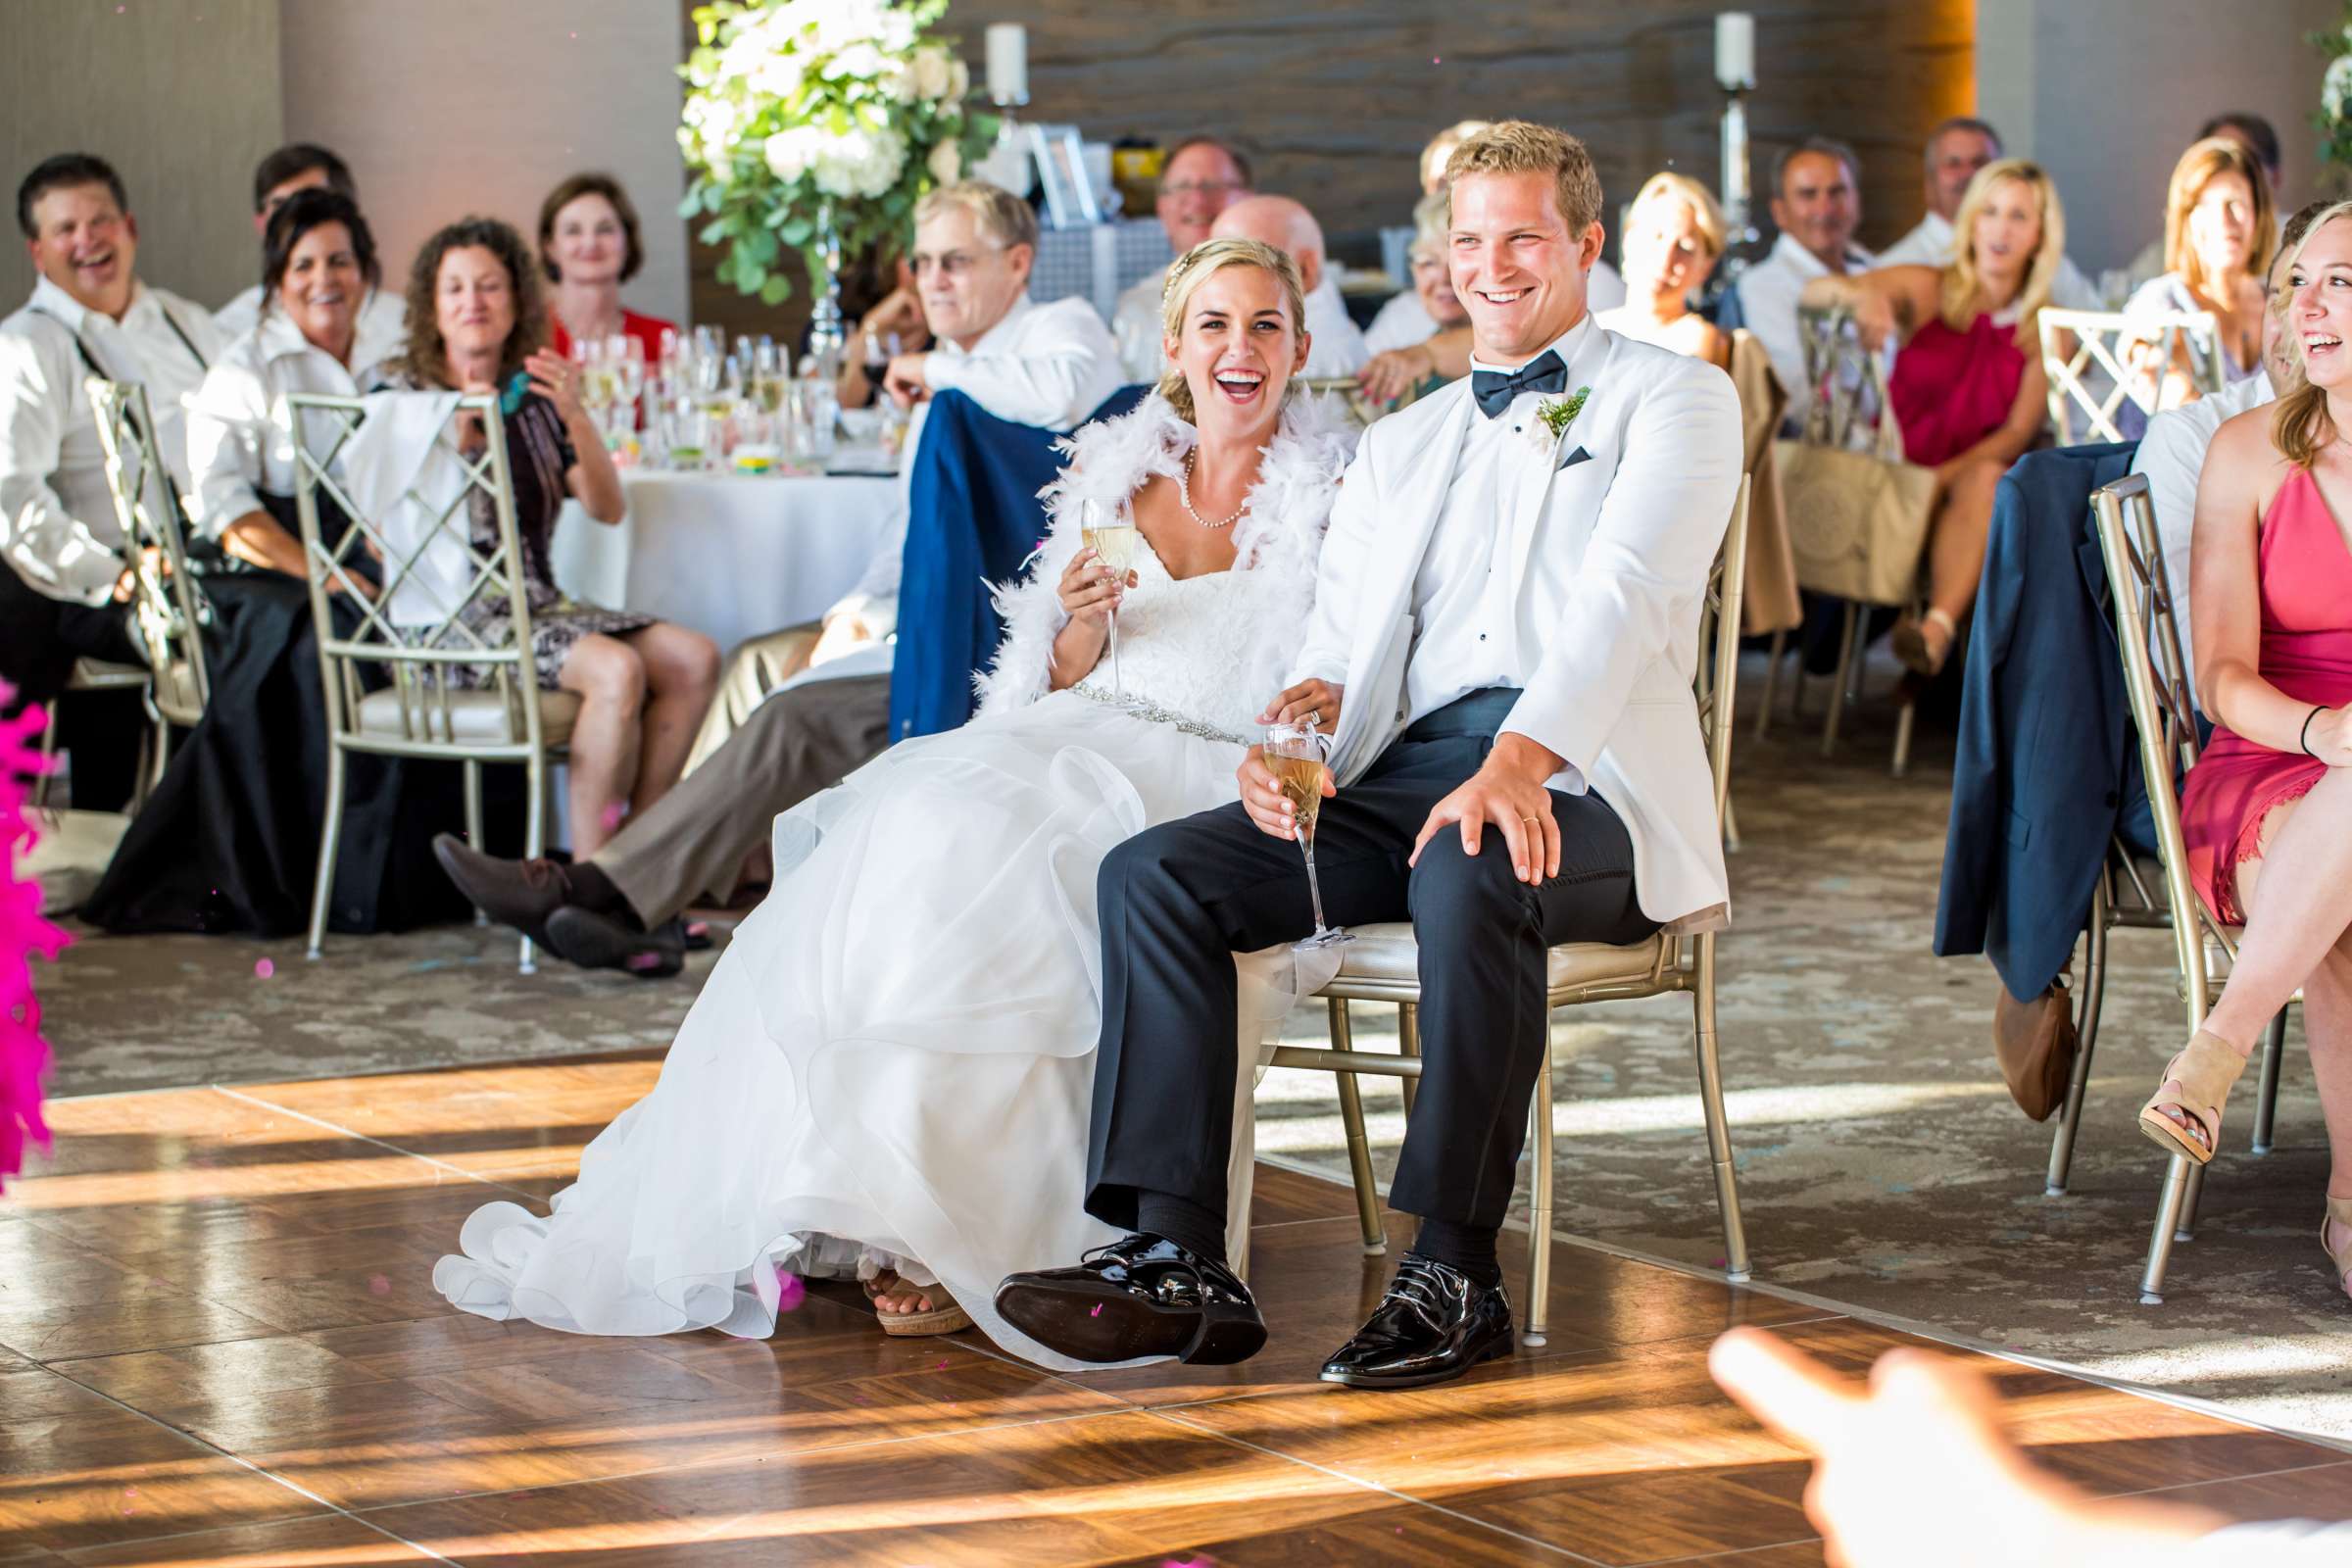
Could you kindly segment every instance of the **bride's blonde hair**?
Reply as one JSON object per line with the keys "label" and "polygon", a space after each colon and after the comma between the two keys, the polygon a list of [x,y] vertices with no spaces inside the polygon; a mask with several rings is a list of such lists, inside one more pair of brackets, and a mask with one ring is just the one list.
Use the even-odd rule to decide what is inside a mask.
{"label": "bride's blonde hair", "polygon": [[[1195,247],[1172,264],[1163,289],[1162,312],[1164,336],[1178,339],[1193,293],[1215,272],[1236,266],[1255,267],[1272,273],[1281,285],[1294,338],[1304,331],[1303,288],[1298,267],[1288,254],[1262,241],[1241,238],[1213,238]],[[1155,389],[1188,424],[1196,419],[1196,409],[1191,389],[1180,368],[1171,362],[1163,371]],[[1285,389],[1285,399],[1295,394],[1299,383],[1293,375]]]}

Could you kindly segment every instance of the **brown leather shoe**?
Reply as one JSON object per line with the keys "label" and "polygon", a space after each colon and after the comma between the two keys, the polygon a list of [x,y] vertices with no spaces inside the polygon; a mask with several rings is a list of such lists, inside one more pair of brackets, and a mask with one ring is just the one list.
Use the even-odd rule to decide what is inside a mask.
{"label": "brown leather shoe", "polygon": [[572,900],[568,871],[562,863],[546,858],[512,860],[482,855],[454,834],[440,833],[432,840],[435,857],[456,887],[474,905],[494,919],[545,944],[547,919]]}

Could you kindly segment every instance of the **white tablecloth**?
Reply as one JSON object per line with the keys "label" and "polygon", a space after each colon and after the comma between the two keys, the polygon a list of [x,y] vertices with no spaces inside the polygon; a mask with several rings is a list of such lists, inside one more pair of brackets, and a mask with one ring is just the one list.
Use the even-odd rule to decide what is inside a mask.
{"label": "white tablecloth", "polygon": [[745,640],[816,617],[858,583],[901,503],[898,480],[879,477],[750,477],[631,470],[622,474],[629,510],[620,524],[601,525],[567,503],[552,543],[552,564],[559,588],[580,602],[653,614],[710,635],[725,655]]}

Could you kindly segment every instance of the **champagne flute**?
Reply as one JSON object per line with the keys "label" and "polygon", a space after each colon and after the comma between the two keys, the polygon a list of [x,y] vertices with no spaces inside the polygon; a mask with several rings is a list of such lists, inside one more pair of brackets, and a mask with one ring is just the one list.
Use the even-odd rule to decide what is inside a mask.
{"label": "champagne flute", "polygon": [[1294,946],[1299,950],[1312,950],[1353,941],[1351,934],[1326,924],[1320,899],[1314,856],[1314,835],[1335,737],[1306,724],[1277,723],[1264,730],[1262,758],[1294,810],[1294,836],[1300,845],[1306,868],[1315,930]]}
{"label": "champagne flute", "polygon": [[[1106,513],[1102,502],[1086,501],[1081,509],[1083,546],[1096,552],[1100,564],[1110,571],[1123,592],[1137,553],[1137,532],[1124,501]],[[1117,612],[1115,604],[1106,609],[1105,615],[1114,696],[1123,696],[1118,658]]]}

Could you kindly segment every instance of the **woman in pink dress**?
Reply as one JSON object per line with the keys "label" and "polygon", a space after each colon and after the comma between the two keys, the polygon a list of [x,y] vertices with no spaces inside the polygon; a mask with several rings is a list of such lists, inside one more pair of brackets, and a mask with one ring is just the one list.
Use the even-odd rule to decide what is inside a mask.
{"label": "woman in pink dress", "polygon": [[1938,485],[1929,540],[1930,588],[1924,616],[1897,624],[1893,649],[1908,666],[1929,676],[1940,669],[1978,588],[1998,479],[2033,441],[2044,420],[2047,387],[2038,350],[2038,312],[2047,301],[2064,257],[2064,222],[2059,198],[2047,174],[2032,162],[2009,158],[1985,166],[1972,180],[1955,219],[1956,254],[1944,267],[1899,266],[1851,276],[1824,276],[1806,285],[1803,306],[1850,308],[1865,347],[1874,351],[1891,337],[1900,344],[1888,390],[1909,462],[1936,469]]}
{"label": "woman in pink dress", "polygon": [[2235,964],[2214,1006],[2138,1115],[2143,1131],[2161,1147],[2203,1165],[2219,1146],[2223,1106],[2258,1034],[2298,989],[2332,1157],[2321,1237],[2338,1286],[2352,1273],[2352,542],[2339,519],[2352,516],[2352,202],[2323,212],[2285,267],[2274,308],[2282,312],[2287,347],[2308,379],[2273,405],[2234,417],[2220,427],[2201,474],[2192,544],[2192,606],[2198,691],[2217,731],[2183,785],[2182,821],[2192,882],[2217,917],[2244,927]]}

